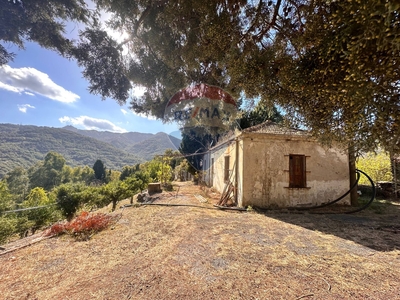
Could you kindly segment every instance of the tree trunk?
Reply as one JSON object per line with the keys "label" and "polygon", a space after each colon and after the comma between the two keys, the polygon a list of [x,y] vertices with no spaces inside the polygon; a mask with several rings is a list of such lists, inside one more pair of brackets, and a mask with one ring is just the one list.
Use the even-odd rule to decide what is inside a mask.
{"label": "tree trunk", "polygon": [[112,211],[115,211],[117,205],[117,201],[116,200],[114,201],[113,199],[112,204]]}
{"label": "tree trunk", "polygon": [[390,151],[390,156],[391,170],[393,179],[394,195],[395,199],[397,199],[397,192],[398,188],[397,181],[397,161],[395,156],[393,153],[393,151]]}
{"label": "tree trunk", "polygon": [[[354,151],[354,146],[351,145],[349,148],[349,154],[348,152],[349,160],[349,172],[350,184],[350,188],[355,184],[357,179],[356,170],[356,159]],[[351,205],[354,206],[358,206],[359,202],[358,201],[358,197],[357,188],[355,187],[350,193],[350,197]]]}

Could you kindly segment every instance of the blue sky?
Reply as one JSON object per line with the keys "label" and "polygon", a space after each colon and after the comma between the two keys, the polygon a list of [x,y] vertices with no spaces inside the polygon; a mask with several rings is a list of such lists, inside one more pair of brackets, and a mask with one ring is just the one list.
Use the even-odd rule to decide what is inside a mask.
{"label": "blue sky", "polygon": [[45,49],[34,43],[26,43],[24,51],[7,43],[5,47],[16,54],[14,61],[0,68],[0,123],[9,123],[14,124],[59,127],[70,125],[80,129],[86,129],[105,130],[115,132],[126,132],[131,131],[151,133],[163,132],[170,133],[177,130],[177,124],[164,124],[159,121],[136,115],[129,109],[128,104],[121,106],[113,99],[107,99],[102,101],[100,96],[89,94],[88,89],[88,82],[82,77],[81,70],[74,60],[69,60],[60,56],[55,52]]}

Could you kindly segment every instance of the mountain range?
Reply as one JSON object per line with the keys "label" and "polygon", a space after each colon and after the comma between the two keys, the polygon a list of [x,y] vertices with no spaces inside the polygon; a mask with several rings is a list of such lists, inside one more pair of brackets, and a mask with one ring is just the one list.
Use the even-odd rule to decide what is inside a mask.
{"label": "mountain range", "polygon": [[2,177],[8,172],[19,166],[27,169],[32,166],[38,161],[43,160],[45,155],[50,151],[54,151],[63,155],[70,166],[87,165],[92,167],[97,159],[101,159],[107,168],[116,170],[120,170],[124,165],[132,165],[150,160],[156,155],[164,153],[166,149],[178,149],[180,144],[180,139],[173,137],[162,132],[155,134],[135,132],[117,133],[89,130],[81,130],[71,126],[67,126],[63,128],[42,127],[29,125],[0,124],[0,177]]}

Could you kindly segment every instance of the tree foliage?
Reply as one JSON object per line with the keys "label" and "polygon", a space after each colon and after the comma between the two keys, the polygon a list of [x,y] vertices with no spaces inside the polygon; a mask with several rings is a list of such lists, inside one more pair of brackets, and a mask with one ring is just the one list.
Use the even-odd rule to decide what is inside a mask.
{"label": "tree foliage", "polygon": [[137,164],[133,166],[124,166],[121,173],[119,178],[120,180],[124,180],[129,177],[135,173],[139,171],[140,165],[141,164]]}
{"label": "tree foliage", "polygon": [[24,213],[28,220],[32,222],[32,231],[33,233],[38,229],[43,226],[52,221],[52,213],[54,210],[54,206],[52,206],[53,202],[48,198],[44,189],[40,187],[37,187],[32,189],[28,195],[26,200],[22,204],[23,208],[42,207],[35,209],[29,210]]}
{"label": "tree foliage", "polygon": [[[106,95],[113,94],[124,95],[120,88],[131,89],[131,85],[125,84],[127,77],[133,86],[142,86],[147,90],[142,97],[134,97],[131,102],[132,108],[137,112],[153,115],[161,119],[167,101],[178,90],[188,85],[202,82],[221,87],[236,98],[259,98],[268,106],[278,104],[285,109],[287,119],[291,124],[308,128],[318,137],[327,142],[334,140],[346,143],[354,140],[357,149],[375,148],[378,142],[386,148],[396,148],[399,141],[399,69],[400,43],[399,16],[400,3],[393,1],[380,0],[362,1],[357,0],[341,1],[310,0],[236,1],[209,0],[201,1],[150,1],[96,0],[99,7],[114,14],[109,26],[116,30],[131,34],[124,42],[115,47],[108,37],[102,37],[101,42],[97,41],[100,31],[95,26],[82,34],[81,49],[88,49],[89,55],[116,56],[114,49],[118,51],[123,58],[114,61],[112,68],[124,73],[120,85],[102,87],[105,91],[95,88],[105,83],[111,83],[112,69],[101,72],[88,72],[84,75],[90,78],[92,91]],[[101,58],[85,64],[86,71],[92,63],[94,70]],[[107,63],[103,64],[106,69],[111,64]]]}
{"label": "tree foliage", "polygon": [[11,209],[13,204],[12,197],[7,185],[6,181],[2,180],[0,182],[0,213],[7,210]]}
{"label": "tree foliage", "polygon": [[103,162],[102,161],[98,159],[93,166],[94,173],[95,179],[99,180],[104,181],[106,177],[106,167],[105,167]]}
{"label": "tree foliage", "polygon": [[244,111],[243,115],[239,121],[240,128],[243,129],[257,125],[269,120],[276,123],[283,123],[283,116],[278,110],[276,106],[270,107],[265,106],[265,103],[259,101],[255,107]]}
{"label": "tree foliage", "polygon": [[17,219],[15,218],[10,217],[6,216],[0,216],[0,245],[6,242],[7,242],[8,238],[15,232],[16,228]]}
{"label": "tree foliage", "polygon": [[108,184],[101,187],[101,191],[100,192],[104,197],[105,201],[109,203],[111,202],[112,204],[112,211],[115,211],[118,202],[131,196],[133,192],[130,189],[126,182],[117,180],[116,181],[112,181],[108,183]]}
{"label": "tree foliage", "polygon": [[29,169],[29,178],[32,188],[37,187],[43,187],[46,191],[62,183],[62,175],[63,169],[66,163],[65,158],[60,154],[52,151],[45,155],[44,161],[36,164],[36,166]]}
{"label": "tree foliage", "polygon": [[[54,50],[63,55],[67,55],[74,43],[65,36],[65,21],[81,22],[88,23],[91,13],[84,0],[57,0],[53,1],[33,0],[2,0],[0,7],[0,41],[14,44],[20,48],[23,48],[26,41],[32,41],[37,43],[42,47]],[[4,46],[0,44],[0,65],[8,63],[15,55],[7,50]]]}
{"label": "tree foliage", "polygon": [[189,172],[193,174],[197,171],[202,169],[201,163],[204,153],[213,145],[215,145],[218,140],[219,136],[213,136],[209,134],[203,132],[195,131],[191,129],[186,130],[182,131],[182,137],[181,144],[179,150],[185,157],[187,161],[190,165]]}
{"label": "tree foliage", "polygon": [[69,220],[71,220],[81,205],[82,203],[82,193],[85,189],[84,185],[78,184],[65,184],[61,185],[55,190],[57,207],[61,210],[62,214]]}
{"label": "tree foliage", "polygon": [[[89,90],[104,97],[112,97],[120,103],[127,101],[132,87],[141,86],[146,90],[143,96],[131,98],[131,106],[137,112],[162,117],[167,102],[178,90],[191,84],[204,83],[221,87],[237,99],[258,97],[268,106],[278,104],[285,110],[287,118],[292,124],[308,128],[323,141],[355,142],[356,150],[374,148],[379,144],[389,151],[398,152],[400,143],[399,112],[400,4],[396,1],[379,0],[363,1],[358,0],[340,1],[311,0],[237,1],[207,0],[203,1],[93,0],[98,8],[114,14],[107,25],[116,31],[129,33],[129,37],[121,43],[115,41],[98,21],[90,21],[91,14],[83,0],[53,1],[45,4],[42,0],[22,1],[3,1],[0,8],[0,41],[9,42],[22,48],[25,40],[36,41],[42,46],[76,58],[90,84]],[[78,43],[65,38],[63,21],[84,22],[88,26],[82,32]],[[0,64],[6,63],[13,57],[2,44],[0,50]]]}
{"label": "tree foliage", "polygon": [[160,182],[165,183],[170,182],[173,178],[173,174],[171,166],[168,164],[168,160],[165,160],[163,156],[156,156],[154,159],[143,164],[143,167],[146,173],[148,174],[149,178],[149,182]]}
{"label": "tree foliage", "polygon": [[[389,155],[383,151],[380,151],[377,153],[370,152],[361,157],[359,157],[356,164],[357,168],[367,173],[375,183],[379,181],[392,181],[393,178],[391,170],[391,164]],[[359,183],[369,185],[368,179],[361,175]]]}
{"label": "tree foliage", "polygon": [[147,188],[149,181],[150,183],[150,178],[148,174],[147,173],[142,171],[139,171],[125,179],[126,185],[127,183],[128,189],[132,192],[141,192],[145,189]]}
{"label": "tree foliage", "polygon": [[23,168],[22,167],[18,167],[6,174],[5,179],[16,203],[22,203],[29,190],[29,179],[27,171]]}

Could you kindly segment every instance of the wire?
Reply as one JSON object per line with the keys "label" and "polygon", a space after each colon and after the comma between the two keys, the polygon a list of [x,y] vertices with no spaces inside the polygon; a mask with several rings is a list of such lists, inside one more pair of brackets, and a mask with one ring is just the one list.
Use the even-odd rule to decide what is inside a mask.
{"label": "wire", "polygon": [[7,211],[0,212],[0,214],[3,213],[3,214],[17,212],[32,210],[43,208],[49,207],[55,205],[57,205],[57,203],[53,203],[55,204],[52,204],[44,206],[31,207],[19,209],[15,210]]}

